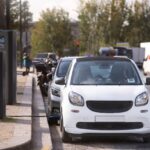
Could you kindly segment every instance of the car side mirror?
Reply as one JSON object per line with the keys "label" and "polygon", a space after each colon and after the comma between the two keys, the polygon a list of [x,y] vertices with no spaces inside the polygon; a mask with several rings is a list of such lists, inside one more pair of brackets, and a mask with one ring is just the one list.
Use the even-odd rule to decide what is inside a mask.
{"label": "car side mirror", "polygon": [[65,78],[63,78],[56,80],[55,83],[59,85],[65,85]]}
{"label": "car side mirror", "polygon": [[150,77],[147,77],[146,80],[146,85],[150,85]]}

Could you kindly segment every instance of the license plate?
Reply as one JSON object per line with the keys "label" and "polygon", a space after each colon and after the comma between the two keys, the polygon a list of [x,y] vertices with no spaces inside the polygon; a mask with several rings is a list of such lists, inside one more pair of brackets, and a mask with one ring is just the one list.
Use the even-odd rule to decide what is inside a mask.
{"label": "license plate", "polygon": [[98,122],[121,122],[125,121],[124,116],[95,116],[95,121]]}

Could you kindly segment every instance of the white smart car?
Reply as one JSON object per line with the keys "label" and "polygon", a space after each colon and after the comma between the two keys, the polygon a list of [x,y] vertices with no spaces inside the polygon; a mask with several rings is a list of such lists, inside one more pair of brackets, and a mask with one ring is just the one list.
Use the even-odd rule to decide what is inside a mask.
{"label": "white smart car", "polygon": [[[115,57],[100,57],[78,58],[74,59],[71,64],[69,68],[65,78],[60,79],[55,82],[61,85],[65,85],[61,91],[61,115],[60,124],[63,142],[67,142],[71,141],[73,136],[81,136],[93,134],[108,135],[116,134],[129,135],[138,135],[143,137],[144,141],[149,141],[150,135],[150,109],[149,94],[147,89],[140,75],[139,69],[133,61],[127,58]],[[148,77],[145,84],[150,85],[150,79]]]}

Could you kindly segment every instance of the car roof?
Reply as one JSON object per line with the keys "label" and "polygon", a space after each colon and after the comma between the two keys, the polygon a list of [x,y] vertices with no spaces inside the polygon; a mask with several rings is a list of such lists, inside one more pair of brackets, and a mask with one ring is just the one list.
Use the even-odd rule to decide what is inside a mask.
{"label": "car roof", "polygon": [[59,59],[64,61],[65,60],[73,60],[75,58],[79,58],[79,56],[66,56],[61,58]]}
{"label": "car roof", "polygon": [[106,56],[96,56],[92,57],[82,57],[76,58],[76,61],[86,61],[99,60],[112,60],[125,61],[130,61],[130,59],[126,57],[114,56],[111,57],[110,55],[110,57]]}

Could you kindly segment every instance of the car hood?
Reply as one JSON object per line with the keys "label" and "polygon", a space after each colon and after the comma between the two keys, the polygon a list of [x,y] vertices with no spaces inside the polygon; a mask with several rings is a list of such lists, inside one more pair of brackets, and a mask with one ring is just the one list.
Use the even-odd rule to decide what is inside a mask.
{"label": "car hood", "polygon": [[71,91],[75,92],[81,95],[86,100],[116,100],[117,101],[122,100],[135,100],[136,97],[140,94],[146,91],[147,91],[144,85],[134,86],[120,86],[122,85],[115,86],[117,85],[113,86],[112,85],[110,86],[87,86],[89,87],[81,86],[71,86]]}

